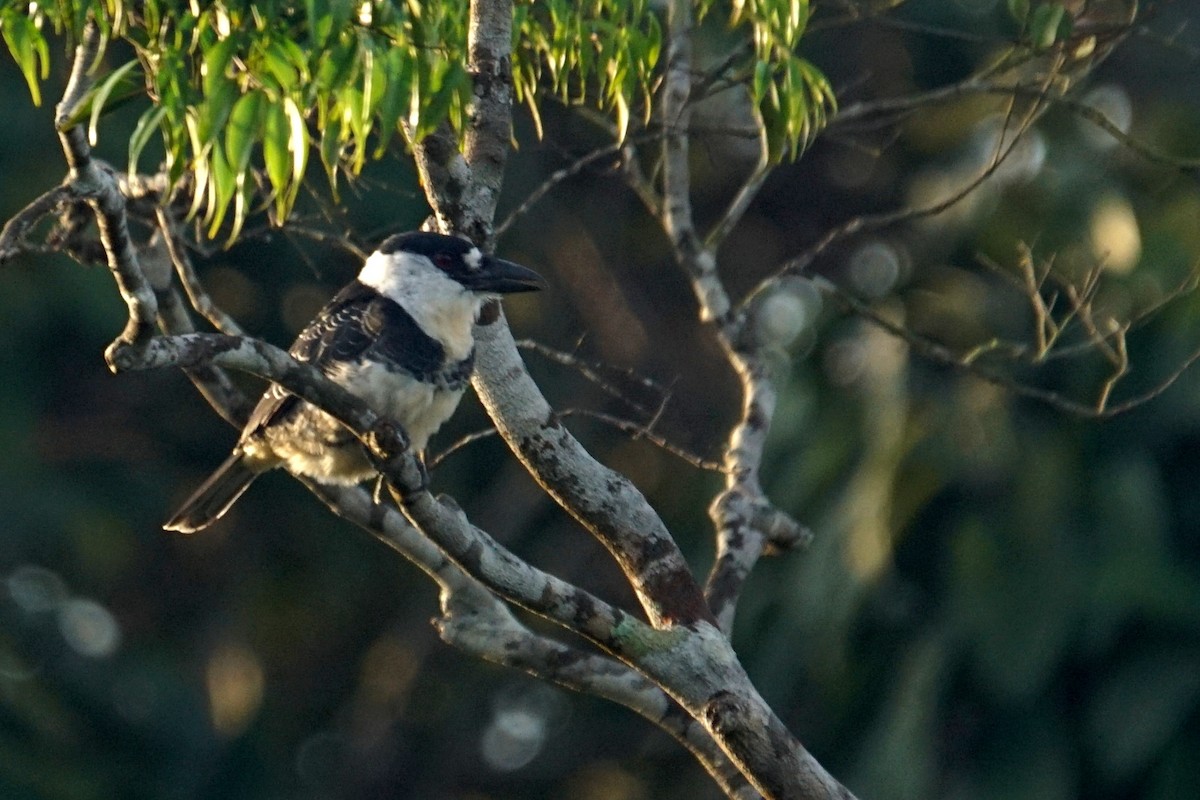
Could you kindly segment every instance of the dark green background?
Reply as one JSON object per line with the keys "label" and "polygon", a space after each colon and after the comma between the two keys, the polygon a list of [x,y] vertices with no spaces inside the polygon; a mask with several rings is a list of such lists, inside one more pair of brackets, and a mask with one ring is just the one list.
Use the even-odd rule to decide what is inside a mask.
{"label": "dark green background", "polygon": [[[688,755],[631,713],[465,657],[441,644],[427,621],[438,612],[434,588],[420,573],[362,532],[334,518],[286,475],[265,476],[216,529],[188,539],[158,530],[171,508],[221,459],[236,438],[176,373],[110,376],[101,355],[125,313],[105,270],[31,255],[0,273],[0,598],[0,798],[699,798],[719,795]],[[764,468],[767,493],[818,533],[812,549],[762,562],[743,599],[734,643],[760,690],[819,759],[863,798],[1188,798],[1200,795],[1200,374],[1189,371],[1165,395],[1110,422],[1095,422],[1008,394],[889,346],[876,330],[827,303],[817,325],[779,358],[780,409]],[[1200,262],[1200,190],[1196,178],[1094,143],[1078,120],[1059,110],[1037,124],[1045,158],[1031,174],[991,188],[968,210],[847,242],[816,265],[843,283],[858,245],[878,240],[906,264],[885,305],[915,327],[957,347],[1028,330],[1027,306],[979,264],[977,253],[1011,266],[1019,240],[1070,263],[1103,196],[1122,197],[1137,216],[1143,256],[1132,272],[1109,276],[1104,302],[1137,305],[1174,287]],[[658,230],[623,186],[599,167],[563,184],[500,240],[499,252],[543,271],[552,288],[507,302],[514,332],[612,366],[612,381],[644,406],[659,398],[618,373],[627,368],[671,388],[660,431],[678,445],[713,459],[736,412],[736,389]],[[774,176],[720,256],[735,295],[840,220],[902,204],[920,176],[961,173],[985,107],[971,101],[885,131],[839,129]],[[634,602],[605,553],[538,491],[494,438],[453,454],[433,477],[478,523],[526,559],[630,608]],[[356,268],[352,258],[295,231],[256,237],[198,262],[216,297],[253,333],[281,345]],[[1200,155],[1200,37],[1179,25],[1196,11],[1193,3],[1168,4],[1080,89],[1116,85],[1132,103],[1132,133],[1168,153]],[[811,36],[807,51],[849,102],[937,86],[965,75],[995,46],[865,24]],[[570,424],[602,460],[625,471],[646,491],[701,574],[712,557],[705,507],[721,481],[649,446],[579,418]],[[0,216],[8,217],[63,176],[49,108],[34,109],[12,61],[0,58]],[[366,244],[419,223],[426,212],[410,166],[399,149],[342,192],[331,220],[313,199],[300,223]],[[520,116],[501,217],[553,171],[601,141],[584,122],[551,108],[542,143]],[[1200,345],[1200,299],[1184,297],[1129,337],[1134,370],[1116,399],[1155,386]],[[699,139],[693,147],[701,221],[720,213],[747,161],[729,142]],[[994,37],[1013,31],[1001,7],[930,1],[912,4],[898,17]],[[530,353],[529,366],[556,407],[637,413],[562,367]],[[1099,361],[1083,359],[1015,373],[1029,384],[1086,399],[1104,376]],[[244,713],[223,727],[214,724],[208,683],[218,673],[248,693]],[[136,108],[103,124],[99,152],[120,165]],[[443,446],[486,422],[471,398],[436,441]],[[101,635],[115,624],[121,638],[107,655],[89,656],[77,633]],[[874,529],[879,570],[856,569],[851,547]],[[59,94],[67,60],[59,57],[44,95]]]}

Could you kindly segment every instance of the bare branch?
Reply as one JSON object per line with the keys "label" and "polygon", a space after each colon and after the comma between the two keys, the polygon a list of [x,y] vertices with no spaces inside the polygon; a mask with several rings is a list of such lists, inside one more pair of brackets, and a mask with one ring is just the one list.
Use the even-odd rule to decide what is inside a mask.
{"label": "bare branch", "polygon": [[578,158],[568,166],[555,171],[540,185],[496,227],[494,235],[499,239],[521,217],[528,212],[547,194],[564,181],[577,175],[589,166],[620,154],[623,144],[617,143],[596,149]]}
{"label": "bare branch", "polygon": [[704,248],[712,252],[716,252],[728,236],[737,226],[759,192],[770,173],[772,168],[765,132],[758,124],[760,152],[754,168],[741,187],[725,213],[713,227],[705,239]]}
{"label": "bare branch", "polygon": [[25,239],[29,231],[48,215],[56,211],[74,198],[71,188],[65,185],[60,185],[44,193],[33,201],[8,221],[0,233],[0,265],[5,263],[28,248]]}
{"label": "bare branch", "polygon": [[176,227],[165,209],[160,207],[156,213],[159,228],[175,271],[193,309],[212,324],[218,331],[230,335],[242,335],[242,328],[212,300],[196,275],[190,259],[178,240]]}
{"label": "bare branch", "polygon": [[601,370],[619,373],[622,378],[657,394],[663,399],[660,408],[669,397],[670,391],[652,379],[636,374],[630,369],[616,370],[602,363],[588,362],[573,354],[555,349],[531,339],[524,339],[516,342],[517,347],[524,350],[530,350],[555,363],[573,368],[584,378],[612,397],[626,404],[641,414],[650,415],[651,411],[629,397],[600,374]]}
{"label": "bare branch", "polygon": [[686,133],[690,119],[692,13],[691,3],[673,0],[668,4],[668,33],[666,74],[662,94],[663,119],[666,132],[663,142],[663,190],[664,200],[661,219],[681,266],[688,272],[699,306],[701,320],[707,322],[722,319],[732,306],[717,271],[716,260],[712,252],[705,248],[696,229],[692,211],[688,137]]}
{"label": "bare branch", "polygon": [[112,170],[93,159],[85,132],[79,124],[72,123],[76,110],[92,85],[88,70],[96,59],[101,43],[101,34],[94,20],[90,19],[85,25],[81,40],[76,49],[73,65],[63,99],[56,108],[56,127],[70,170],[69,183],[75,196],[86,200],[93,210],[110,269],[116,281],[117,287],[129,310],[128,324],[117,341],[125,343],[142,342],[153,334],[157,307],[156,299],[137,262],[137,255],[130,238],[125,210],[125,200]]}
{"label": "bare branch", "polygon": [[[651,430],[650,426],[638,423],[601,412],[587,409],[570,408],[558,412],[559,418],[584,417],[599,421],[631,436],[632,440],[643,439],[701,470],[724,473],[724,468],[720,463],[708,460],[676,445]],[[434,470],[448,457],[473,443],[498,434],[495,428],[485,428],[461,437],[428,461],[428,468]]]}
{"label": "bare branch", "polygon": [[972,193],[997,171],[1017,145],[1031,124],[1038,110],[1036,105],[1026,115],[1011,138],[982,171],[959,188],[940,200],[924,206],[903,208],[893,211],[856,217],[830,230],[814,244],[800,254],[789,259],[771,275],[761,281],[740,303],[740,307],[746,308],[768,292],[784,277],[805,274],[814,261],[833,245],[854,235],[881,229],[924,217],[935,216],[957,204]]}
{"label": "bare branch", "polygon": [[1192,352],[1170,373],[1151,388],[1119,403],[1110,404],[1112,376],[1119,372],[1121,377],[1128,371],[1127,353],[1123,358],[1118,354],[1124,351],[1124,334],[1128,329],[1127,325],[1120,328],[1120,340],[1116,345],[1118,369],[1110,375],[1095,402],[1085,403],[1073,400],[1058,393],[1018,382],[1011,376],[983,365],[978,360],[978,348],[961,355],[942,344],[919,335],[910,329],[886,318],[870,306],[824,278],[815,278],[815,283],[832,295],[849,310],[905,342],[919,355],[930,361],[965,372],[985,381],[999,386],[1015,395],[1035,400],[1064,412],[1091,419],[1109,419],[1129,411],[1156,398],[1165,392],[1200,359],[1200,347]]}

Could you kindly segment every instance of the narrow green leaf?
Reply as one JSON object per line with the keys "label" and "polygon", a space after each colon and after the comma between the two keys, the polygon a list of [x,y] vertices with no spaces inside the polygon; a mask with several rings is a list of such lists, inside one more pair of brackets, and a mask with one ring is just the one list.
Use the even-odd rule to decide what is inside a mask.
{"label": "narrow green leaf", "polygon": [[1038,7],[1033,11],[1029,28],[1031,45],[1038,50],[1051,47],[1058,38],[1059,27],[1063,20],[1065,13],[1065,7],[1059,3],[1049,3]]}
{"label": "narrow green leaf", "polygon": [[209,182],[208,235],[212,240],[216,238],[238,185],[237,174],[227,160],[221,148],[212,148],[210,152],[211,156],[209,163],[213,179]]}
{"label": "narrow green leaf", "polygon": [[168,110],[166,106],[159,106],[149,110],[141,115],[129,142],[128,170],[130,174],[138,174],[138,158],[154,133],[159,130],[160,123],[166,115]]}
{"label": "narrow green leaf", "polygon": [[[379,123],[379,142],[374,154],[377,159],[384,154],[397,127],[400,118],[410,104],[412,63],[406,50],[398,47],[389,50],[385,57],[380,61],[383,67],[385,83],[377,111]],[[520,86],[520,71],[514,69],[514,89]]]}
{"label": "narrow green leaf", "polygon": [[306,16],[309,26],[310,34],[317,48],[323,47],[331,34],[334,30],[332,17],[329,13],[329,0],[306,0]]}
{"label": "narrow green leaf", "polygon": [[253,147],[259,137],[262,119],[261,113],[264,97],[260,91],[253,91],[238,99],[231,111],[225,137],[225,154],[229,165],[236,175],[241,176],[248,168]]}
{"label": "narrow green leaf", "polygon": [[206,94],[202,102],[195,105],[199,113],[197,130],[201,144],[207,144],[215,140],[225,126],[238,95],[237,83],[229,79],[224,78],[212,85],[213,91]]}
{"label": "narrow green leaf", "polygon": [[273,40],[267,42],[261,49],[262,64],[284,94],[290,93],[299,84],[301,76],[281,42]]}
{"label": "narrow green leaf", "polygon": [[105,108],[106,103],[109,97],[117,87],[139,62],[131,61],[118,68],[96,87],[91,96],[91,111],[88,132],[88,138],[91,145],[95,146],[97,142],[97,131],[99,119]]}
{"label": "narrow green leaf", "polygon": [[290,151],[290,127],[287,113],[282,103],[272,103],[267,106],[264,123],[262,140],[264,165],[273,190],[278,221],[282,222],[286,215],[287,207],[287,192],[292,173],[292,161]]}
{"label": "narrow green leaf", "polygon": [[[187,214],[189,218],[195,217],[199,212],[208,193],[211,175],[208,165],[208,152],[212,146],[201,140],[200,123],[196,114],[190,111],[185,115],[185,123],[192,150],[192,177],[194,182],[192,203]],[[185,162],[180,158],[181,171]]]}
{"label": "narrow green leaf", "polygon": [[627,133],[630,115],[628,103],[623,93],[619,91],[615,95],[614,102],[616,115],[617,131],[617,138],[618,142],[624,142]]}
{"label": "narrow green leaf", "polygon": [[356,59],[356,48],[353,38],[343,38],[339,43],[322,53],[314,80],[319,88],[335,91],[343,87],[348,77],[352,72]]}
{"label": "narrow green leaf", "polygon": [[343,144],[342,137],[341,123],[339,119],[332,117],[321,131],[320,150],[321,159],[327,175],[328,180],[336,198],[337,194],[337,174],[339,169]]}
{"label": "narrow green leaf", "polygon": [[456,62],[449,64],[440,86],[430,99],[427,106],[422,110],[420,128],[424,131],[432,130],[441,122],[447,118],[450,107],[456,95],[465,83],[469,85],[469,76],[462,64]]}
{"label": "narrow green leaf", "polygon": [[233,197],[234,207],[234,215],[230,231],[227,238],[227,246],[235,242],[250,212],[254,193],[254,182],[248,179],[247,173],[237,173],[236,180],[236,186]]}
{"label": "narrow green leaf", "polygon": [[39,52],[44,52],[45,44],[43,39],[39,48],[37,42],[42,39],[40,32],[29,17],[12,9],[5,9],[6,13],[0,19],[0,27],[3,31],[3,36],[12,56],[17,63],[28,85],[32,100],[36,107],[41,105],[41,97],[38,79],[39,72],[45,72],[46,64],[39,70],[37,60]]}
{"label": "narrow green leaf", "polygon": [[292,171],[293,199],[304,177],[307,161],[309,145],[309,137],[303,116],[296,102],[289,97],[284,100],[284,106],[289,122],[289,148],[292,158]]}
{"label": "narrow green leaf", "polygon": [[646,64],[650,71],[656,66],[660,57],[662,46],[662,32],[661,27],[656,16],[651,15],[646,18],[647,25],[646,30],[646,39],[647,43],[646,54]]}
{"label": "narrow green leaf", "polygon": [[767,89],[771,82],[771,77],[772,67],[767,61],[758,61],[755,66],[752,85],[752,97],[756,103],[761,103],[767,92]]}
{"label": "narrow green leaf", "polygon": [[204,51],[202,67],[202,88],[205,96],[215,96],[221,91],[221,87],[229,82],[226,75],[226,71],[232,60],[237,44],[233,36],[219,41]]}

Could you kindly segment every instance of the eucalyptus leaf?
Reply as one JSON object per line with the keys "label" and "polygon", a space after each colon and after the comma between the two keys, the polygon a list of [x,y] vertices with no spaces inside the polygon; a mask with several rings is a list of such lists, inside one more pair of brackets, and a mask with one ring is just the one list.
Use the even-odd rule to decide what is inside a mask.
{"label": "eucalyptus leaf", "polygon": [[97,128],[99,119],[104,111],[109,97],[122,83],[138,65],[138,61],[129,61],[114,71],[103,81],[96,86],[90,97],[90,118],[88,130],[88,138],[91,145],[95,146],[98,140]]}

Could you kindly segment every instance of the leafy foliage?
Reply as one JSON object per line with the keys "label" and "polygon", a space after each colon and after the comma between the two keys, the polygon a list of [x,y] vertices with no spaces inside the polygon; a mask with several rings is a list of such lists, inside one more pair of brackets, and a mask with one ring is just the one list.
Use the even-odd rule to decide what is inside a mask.
{"label": "leafy foliage", "polygon": [[516,61],[513,74],[516,97],[526,104],[540,132],[539,92],[543,85],[564,104],[594,102],[614,115],[619,138],[624,139],[629,127],[631,107],[640,106],[644,121],[649,119],[655,72],[662,49],[662,27],[645,0],[593,0],[582,4],[561,0],[540,3],[527,1],[517,9],[514,25]]}
{"label": "leafy foliage", "polygon": [[[101,116],[119,102],[144,94],[149,100],[129,144],[129,171],[137,171],[141,157],[156,136],[162,141],[166,171],[175,186],[187,180],[194,214],[202,214],[210,235],[235,239],[259,198],[265,198],[278,222],[286,218],[295,203],[314,151],[335,191],[340,173],[359,174],[369,157],[382,157],[399,131],[411,141],[446,123],[461,135],[469,101],[466,3],[423,3],[418,0],[330,0],[191,3],[157,0],[136,4],[63,0],[50,6],[2,0],[0,22],[7,46],[25,77],[35,104],[50,64],[49,32],[76,38],[89,15],[95,16],[107,39],[131,44],[134,58],[114,68],[71,115],[72,122],[88,117],[93,141]],[[541,127],[538,106],[544,92],[568,104],[590,103],[611,116],[622,140],[634,115],[648,123],[663,43],[662,22],[646,0],[592,0],[584,5],[556,0],[518,4],[514,21],[514,89]],[[728,22],[753,45],[735,65],[762,116],[774,158],[798,151],[824,123],[834,100],[830,85],[812,65],[794,54],[807,19],[807,3],[772,1],[737,4]]]}
{"label": "leafy foliage", "polygon": [[[814,65],[796,53],[808,21],[810,4],[805,0],[736,0],[729,11],[729,25],[748,28],[751,45],[750,57],[734,68],[748,71],[751,99],[761,119],[772,161],[777,162],[787,153],[797,156],[827,122],[829,112],[836,108],[836,97],[830,83]],[[700,7],[702,17],[722,5],[706,0]]]}

